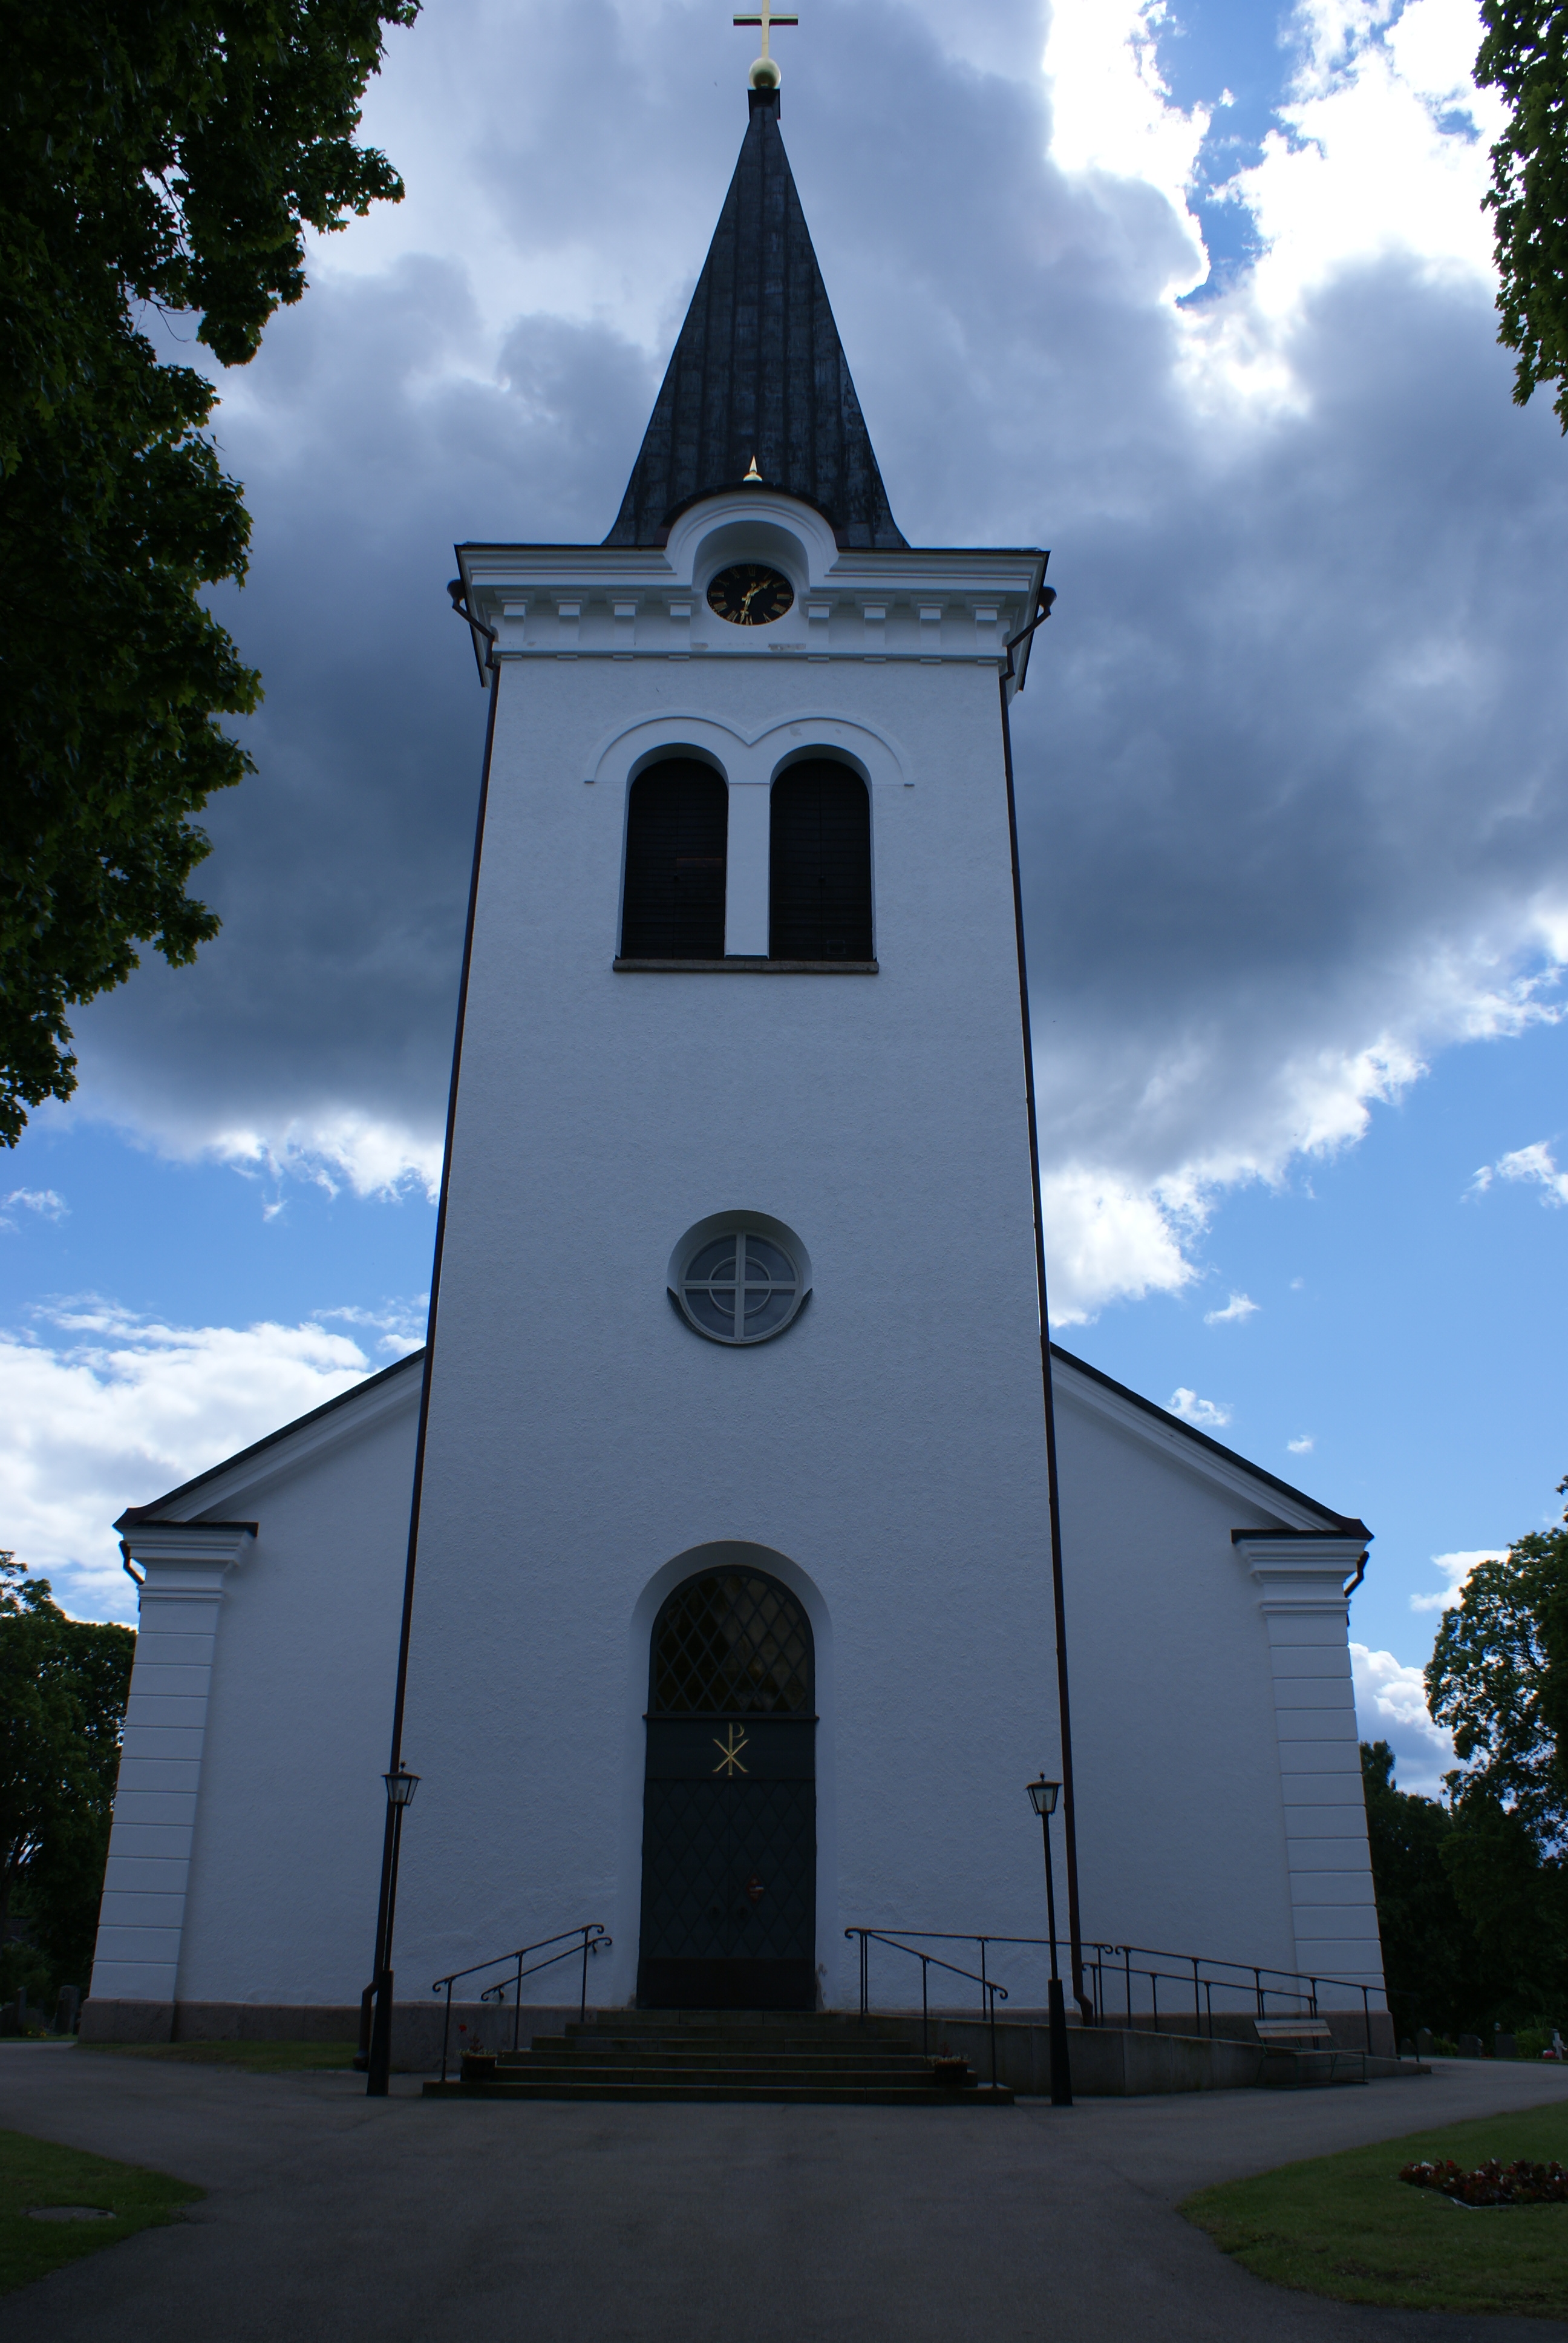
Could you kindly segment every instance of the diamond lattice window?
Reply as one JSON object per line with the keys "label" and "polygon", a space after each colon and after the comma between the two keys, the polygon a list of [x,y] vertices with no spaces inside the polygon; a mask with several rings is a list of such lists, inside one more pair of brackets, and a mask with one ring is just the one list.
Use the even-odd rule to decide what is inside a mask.
{"label": "diamond lattice window", "polygon": [[813,1705],[813,1649],[809,1624],[800,1604],[780,1584],[760,1574],[734,1572],[704,1574],[687,1582],[667,1600],[657,1621],[652,1647],[650,1712],[660,1715],[784,1715],[809,1713]]}

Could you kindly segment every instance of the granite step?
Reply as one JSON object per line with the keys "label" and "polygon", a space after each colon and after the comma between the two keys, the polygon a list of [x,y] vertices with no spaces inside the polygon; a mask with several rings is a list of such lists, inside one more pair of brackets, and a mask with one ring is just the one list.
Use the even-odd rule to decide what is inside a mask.
{"label": "granite step", "polygon": [[535,2037],[528,2052],[503,2052],[493,2080],[427,2082],[426,2096],[507,2099],[537,2098],[605,2101],[700,2101],[901,2106],[1011,2105],[1013,2094],[970,2080],[957,2088],[937,2082],[917,2031],[901,2021],[878,2021],[869,2026],[835,2015],[624,2012],[604,2013],[593,2022],[568,2023],[561,2034]]}

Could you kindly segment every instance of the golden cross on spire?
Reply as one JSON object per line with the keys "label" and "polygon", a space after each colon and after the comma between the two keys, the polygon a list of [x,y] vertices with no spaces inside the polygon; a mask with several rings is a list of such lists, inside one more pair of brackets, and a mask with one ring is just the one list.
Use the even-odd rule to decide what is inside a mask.
{"label": "golden cross on spire", "polygon": [[773,11],[769,0],[759,0],[759,13],[736,15],[732,20],[737,27],[759,26],[762,35],[761,55],[753,64],[749,72],[750,86],[759,89],[777,89],[781,78],[779,66],[769,55],[769,35],[772,28],[778,26],[799,26],[799,15]]}

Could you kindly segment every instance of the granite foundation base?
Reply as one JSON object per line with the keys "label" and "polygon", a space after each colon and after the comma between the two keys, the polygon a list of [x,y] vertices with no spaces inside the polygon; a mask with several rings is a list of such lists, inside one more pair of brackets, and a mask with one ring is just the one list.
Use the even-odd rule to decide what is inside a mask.
{"label": "granite foundation base", "polygon": [[[79,2038],[84,2042],[137,2044],[192,2042],[357,2042],[360,2025],[360,2005],[278,2005],[198,2002],[160,2003],[93,1998],[83,2005]],[[448,2055],[453,2063],[477,2035],[488,2047],[511,2049],[515,2032],[525,2048],[533,2034],[558,2034],[578,2016],[578,2005],[524,2006],[519,2015],[493,2004],[452,2003]],[[394,2004],[391,2063],[397,2071],[427,2072],[440,2069],[446,2005],[433,2001]]]}

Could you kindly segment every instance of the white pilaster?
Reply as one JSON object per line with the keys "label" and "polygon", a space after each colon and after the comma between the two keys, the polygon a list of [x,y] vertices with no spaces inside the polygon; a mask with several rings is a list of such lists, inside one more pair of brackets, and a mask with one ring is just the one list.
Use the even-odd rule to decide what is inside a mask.
{"label": "white pilaster", "polygon": [[90,1996],[92,1999],[175,2004],[187,1875],[198,1799],[211,1674],[226,1574],[249,1551],[257,1531],[255,1523],[162,1523],[126,1527],[126,1554],[140,1572],[139,1629],[132,1674]]}
{"label": "white pilaster", "polygon": [[1271,1534],[1236,1531],[1231,1542],[1257,1584],[1270,1641],[1280,1769],[1298,1966],[1307,1973],[1375,1986],[1382,1987],[1381,1948],[1368,1845],[1349,1648],[1346,1583],[1364,1556],[1364,1539],[1289,1531]]}
{"label": "white pilaster", "polygon": [[730,780],[729,787],[725,949],[726,956],[768,956],[769,945],[769,883],[770,785]]}

